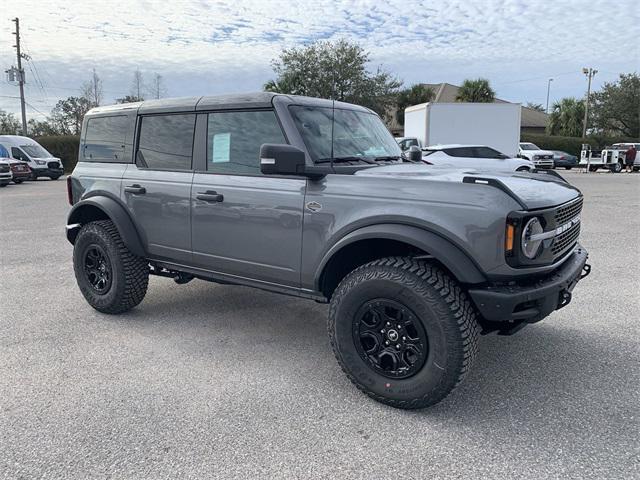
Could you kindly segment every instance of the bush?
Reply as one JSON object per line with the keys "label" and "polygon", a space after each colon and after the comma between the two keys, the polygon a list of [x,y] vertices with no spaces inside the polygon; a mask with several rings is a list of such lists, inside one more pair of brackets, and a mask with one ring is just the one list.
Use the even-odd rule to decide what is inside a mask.
{"label": "bush", "polygon": [[582,144],[590,144],[593,150],[599,150],[614,143],[633,142],[638,141],[628,138],[597,136],[590,136],[585,139],[578,137],[570,137],[539,134],[521,133],[521,142],[530,142],[535,144],[542,149],[551,150],[560,150],[579,157],[581,152]]}
{"label": "bush", "polygon": [[41,136],[34,139],[39,143],[54,156],[61,159],[66,173],[71,173],[75,167],[78,158],[79,146],[79,141],[80,137],[77,135],[60,135],[56,136]]}

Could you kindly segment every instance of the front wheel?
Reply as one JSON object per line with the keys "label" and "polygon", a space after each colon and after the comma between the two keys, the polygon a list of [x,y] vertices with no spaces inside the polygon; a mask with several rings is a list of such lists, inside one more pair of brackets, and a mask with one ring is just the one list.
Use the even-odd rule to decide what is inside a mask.
{"label": "front wheel", "polygon": [[21,179],[15,179],[12,181],[16,184],[20,184],[24,181]]}
{"label": "front wheel", "polygon": [[565,166],[564,168],[567,170],[571,170],[573,168],[570,166]]}
{"label": "front wheel", "polygon": [[615,173],[619,173],[623,170],[623,166],[621,162],[617,162],[610,167],[611,172]]}
{"label": "front wheel", "polygon": [[333,351],[342,369],[357,388],[376,400],[394,407],[409,409],[431,406],[445,398],[462,380],[469,370],[477,350],[478,326],[473,306],[458,284],[441,269],[426,262],[402,257],[390,257],[371,262],[354,270],[344,278],[332,296],[329,313],[328,330]]}
{"label": "front wheel", "polygon": [[84,297],[92,307],[101,312],[115,314],[127,311],[139,304],[143,299],[147,291],[149,272],[148,263],[142,258],[131,253],[124,244],[115,225],[110,220],[102,220],[89,223],[82,227],[76,239],[73,254],[74,271],[78,285]]}
{"label": "front wheel", "polygon": [[530,172],[530,168],[529,167],[521,166],[516,169],[516,172]]}

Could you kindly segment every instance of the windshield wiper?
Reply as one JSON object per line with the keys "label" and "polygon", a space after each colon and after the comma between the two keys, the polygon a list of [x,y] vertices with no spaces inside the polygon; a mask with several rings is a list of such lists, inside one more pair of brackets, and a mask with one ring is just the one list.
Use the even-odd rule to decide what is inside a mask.
{"label": "windshield wiper", "polygon": [[395,161],[402,160],[405,158],[402,156],[376,156],[375,159],[377,161]]}
{"label": "windshield wiper", "polygon": [[362,162],[369,164],[375,164],[376,162],[370,158],[366,157],[358,156],[342,156],[344,157],[323,158],[316,160],[316,163],[343,163],[355,161]]}

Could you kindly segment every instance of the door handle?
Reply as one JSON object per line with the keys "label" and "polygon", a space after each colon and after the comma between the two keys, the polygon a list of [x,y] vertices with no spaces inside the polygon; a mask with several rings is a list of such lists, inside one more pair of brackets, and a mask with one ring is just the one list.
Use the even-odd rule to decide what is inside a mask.
{"label": "door handle", "polygon": [[215,191],[208,190],[205,192],[198,192],[196,196],[197,199],[200,200],[207,202],[221,202],[224,200],[224,196],[221,194],[219,194]]}
{"label": "door handle", "polygon": [[144,194],[146,193],[146,189],[138,184],[135,184],[131,185],[125,186],[124,191],[128,193],[137,194]]}

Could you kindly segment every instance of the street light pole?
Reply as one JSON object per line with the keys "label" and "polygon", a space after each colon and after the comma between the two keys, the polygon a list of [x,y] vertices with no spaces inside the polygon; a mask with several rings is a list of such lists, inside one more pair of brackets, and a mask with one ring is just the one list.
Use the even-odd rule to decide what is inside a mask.
{"label": "street light pole", "polygon": [[16,45],[15,45],[17,56],[18,79],[20,95],[22,129],[22,135],[27,136],[27,128],[25,104],[24,91],[25,75],[22,66],[22,62],[23,55],[21,52],[20,38],[19,19],[16,18],[12,20],[15,24],[16,29],[14,33],[16,37]]}
{"label": "street light pole", "polygon": [[549,78],[548,81],[547,93],[546,102],[546,106],[545,113],[549,114],[549,99],[550,89],[550,85],[553,80],[553,78]]}
{"label": "street light pole", "polygon": [[588,77],[588,87],[585,102],[585,112],[583,126],[583,132],[582,137],[586,139],[586,134],[588,122],[589,105],[590,101],[591,82],[593,77],[597,72],[597,70],[590,67],[588,68],[583,68],[582,70],[584,74]]}

